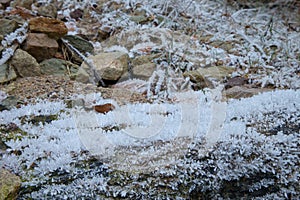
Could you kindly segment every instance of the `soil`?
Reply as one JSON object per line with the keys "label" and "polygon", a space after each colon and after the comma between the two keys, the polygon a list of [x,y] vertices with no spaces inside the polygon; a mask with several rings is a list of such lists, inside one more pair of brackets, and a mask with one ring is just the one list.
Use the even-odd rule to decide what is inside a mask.
{"label": "soil", "polygon": [[17,97],[19,101],[25,104],[30,103],[35,103],[39,99],[46,99],[50,101],[70,99],[78,94],[101,93],[101,96],[105,99],[109,98],[113,99],[120,105],[128,103],[135,103],[148,102],[145,95],[138,93],[122,88],[110,88],[98,87],[94,85],[90,84],[85,84],[74,81],[67,77],[61,76],[41,76],[37,77],[31,77],[19,78],[11,83],[0,86],[0,90],[4,91],[9,95]]}

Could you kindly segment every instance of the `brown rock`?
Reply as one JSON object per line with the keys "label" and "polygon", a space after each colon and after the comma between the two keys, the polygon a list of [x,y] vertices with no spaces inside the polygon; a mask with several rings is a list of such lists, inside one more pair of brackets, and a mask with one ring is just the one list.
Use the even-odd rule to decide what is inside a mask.
{"label": "brown rock", "polygon": [[46,59],[53,58],[55,55],[57,51],[59,46],[55,39],[49,38],[46,34],[40,33],[29,33],[25,44],[24,49],[25,50],[34,57],[35,57],[38,62],[40,62]]}
{"label": "brown rock", "polygon": [[115,106],[114,105],[110,103],[105,103],[107,104],[99,105],[94,106],[94,110],[99,113],[103,113],[104,114],[115,109]]}
{"label": "brown rock", "polygon": [[79,9],[76,9],[70,13],[70,17],[76,20],[76,21],[80,19],[81,17],[82,19],[83,14],[83,10],[78,8]]}
{"label": "brown rock", "polygon": [[31,18],[35,17],[35,13],[34,13],[30,10],[23,7],[15,6],[17,7],[13,9],[8,13],[11,15],[17,15],[21,17],[21,18],[26,20]]}
{"label": "brown rock", "polygon": [[61,38],[62,37],[67,34],[68,30],[64,22],[60,21],[60,20],[43,17],[35,17],[37,18],[32,18],[29,22],[29,29],[31,32],[40,33],[44,33],[48,35],[50,37],[56,39],[56,40]]}
{"label": "brown rock", "polygon": [[246,84],[248,80],[246,78],[237,76],[238,77],[235,77],[228,79],[227,83],[225,85],[225,89],[226,89],[236,86],[240,86]]}
{"label": "brown rock", "polygon": [[26,77],[37,76],[41,75],[41,72],[40,67],[35,58],[25,51],[21,50],[22,49],[17,49],[14,54],[9,63],[10,64],[12,65],[17,72],[18,75],[22,77]]}
{"label": "brown rock", "polygon": [[226,90],[225,91],[223,94],[224,98],[233,98],[237,99],[244,98],[248,98],[263,92],[271,91],[271,89],[265,88],[255,88],[250,85],[244,85],[242,86],[233,86],[233,87]]}

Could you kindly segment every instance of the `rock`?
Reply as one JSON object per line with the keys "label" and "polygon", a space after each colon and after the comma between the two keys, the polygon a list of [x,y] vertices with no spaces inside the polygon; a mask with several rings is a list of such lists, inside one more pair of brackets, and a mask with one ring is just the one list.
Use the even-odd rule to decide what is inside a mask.
{"label": "rock", "polygon": [[9,63],[10,64],[13,66],[19,76],[24,77],[38,76],[41,75],[40,67],[35,58],[33,57],[28,53],[27,52],[20,49],[17,49],[14,54]]}
{"label": "rock", "polygon": [[6,36],[7,35],[10,33],[14,32],[18,27],[18,23],[16,21],[7,19],[0,19],[0,35]]}
{"label": "rock", "polygon": [[73,76],[76,74],[79,68],[80,67],[68,61],[59,59],[51,58],[53,59],[44,60],[44,61],[40,63],[40,66],[42,74],[47,75],[62,75],[60,76],[68,75],[72,77]]}
{"label": "rock", "polygon": [[35,57],[38,62],[40,62],[46,59],[53,58],[56,53],[58,50],[58,44],[55,39],[49,38],[46,34],[42,33],[29,33],[26,40],[24,47],[24,51],[25,50],[34,57]]}
{"label": "rock", "polygon": [[7,6],[8,7],[10,4],[11,0],[0,0],[0,4],[3,6],[3,10],[5,10]]}
{"label": "rock", "polygon": [[23,7],[29,10],[31,10],[31,7],[34,2],[33,0],[13,0],[15,1],[11,1],[11,5],[9,6],[13,7],[17,7],[15,6],[22,7]]}
{"label": "rock", "polygon": [[83,14],[83,10],[78,8],[74,10],[75,11],[70,12],[70,17],[76,20],[76,21],[80,19],[81,17],[82,19]]}
{"label": "rock", "polygon": [[29,20],[29,29],[31,32],[38,33],[43,33],[47,34],[50,38],[52,38],[56,40],[61,38],[62,37],[67,34],[68,30],[64,22],[60,21],[60,20],[43,17],[36,17]]}
{"label": "rock", "polygon": [[[87,58],[91,61],[92,61],[93,65],[94,65],[95,71],[102,79],[110,81],[117,81],[123,74],[127,69],[128,67],[129,56],[125,53],[121,52],[111,52],[109,53],[101,53],[94,56],[91,56]],[[90,70],[86,63],[85,62],[82,64],[82,68],[88,72],[90,72]],[[93,73],[88,73],[91,74]]]}
{"label": "rock", "polygon": [[16,199],[18,195],[18,192],[21,186],[21,179],[17,176],[4,169],[0,169],[0,198],[1,200]]}
{"label": "rock", "polygon": [[160,54],[151,54],[149,55],[142,55],[135,58],[131,61],[131,64],[134,66],[143,65],[143,64],[151,62],[156,58],[162,55]]}
{"label": "rock", "polygon": [[17,78],[17,76],[15,70],[10,66],[6,64],[2,64],[4,65],[0,65],[0,84],[8,82]]}
{"label": "rock", "polygon": [[[94,52],[94,48],[92,44],[88,41],[79,36],[71,35],[68,35],[63,37],[64,41],[65,40],[71,45],[75,48],[82,54],[83,54],[85,57],[87,53],[91,54]],[[73,59],[75,63],[82,63],[83,61],[83,59],[79,56],[78,55],[74,50],[67,45],[68,53],[69,53],[71,58]]]}
{"label": "rock", "polygon": [[50,3],[50,4],[43,5],[39,7],[38,7],[37,11],[40,16],[48,17],[52,18],[56,18],[57,16],[57,8],[54,4]]}
{"label": "rock", "polygon": [[132,21],[138,24],[144,24],[148,21],[150,21],[147,19],[149,18],[143,15],[133,15],[135,16],[131,16],[130,19]]}
{"label": "rock", "polygon": [[251,97],[260,93],[267,92],[267,91],[271,91],[273,89],[263,88],[254,88],[249,85],[244,85],[246,86],[235,86],[226,90],[223,93],[224,98],[233,98],[237,99],[242,98],[246,98]]}
{"label": "rock", "polygon": [[248,79],[247,79],[243,77],[237,76],[238,77],[229,78],[226,84],[225,85],[225,89],[227,89],[235,86],[239,86],[243,85],[247,83]]}
{"label": "rock", "polygon": [[179,46],[185,44],[189,41],[190,37],[181,33],[176,31],[172,31],[168,29],[162,28],[152,28],[148,29],[137,29],[125,31],[122,31],[122,33],[111,36],[108,40],[104,41],[101,44],[103,48],[108,48],[115,45],[124,47],[129,51],[134,49],[134,50],[139,48],[139,46],[142,48],[146,46],[152,47],[153,46],[160,48],[164,47],[166,43],[170,42],[174,42],[174,46],[178,45]]}
{"label": "rock", "polygon": [[183,74],[184,77],[189,77],[192,82],[199,86],[199,89],[201,89],[205,87],[214,87],[213,81],[214,82],[223,82],[223,80],[231,75],[234,70],[234,69],[229,67],[223,66],[214,66],[216,67],[201,68],[192,71],[188,71],[184,73]]}
{"label": "rock", "polygon": [[18,7],[14,8],[9,12],[10,16],[11,17],[17,21],[18,23],[22,24],[29,19],[30,19],[36,16],[36,14],[29,9],[25,9],[27,8],[16,6]]}
{"label": "rock", "polygon": [[87,72],[86,70],[81,67],[80,67],[76,74],[74,75],[74,79],[79,82],[86,83],[91,82],[90,80],[90,76]]}
{"label": "rock", "polygon": [[2,100],[0,104],[3,110],[9,110],[15,107],[20,103],[22,102],[15,96],[8,96],[8,97],[3,100]]}
{"label": "rock", "polygon": [[7,99],[7,95],[6,92],[5,92],[1,90],[0,91],[0,104],[6,97]]}
{"label": "rock", "polygon": [[97,41],[101,42],[105,40],[110,37],[110,36],[113,31],[113,29],[112,28],[108,26],[103,26],[105,27],[102,27],[98,30],[97,35]]}
{"label": "rock", "polygon": [[149,63],[147,63],[133,67],[132,72],[133,79],[134,78],[136,78],[144,80],[148,80],[151,76],[155,70],[156,69],[156,65],[153,63],[147,62]]}

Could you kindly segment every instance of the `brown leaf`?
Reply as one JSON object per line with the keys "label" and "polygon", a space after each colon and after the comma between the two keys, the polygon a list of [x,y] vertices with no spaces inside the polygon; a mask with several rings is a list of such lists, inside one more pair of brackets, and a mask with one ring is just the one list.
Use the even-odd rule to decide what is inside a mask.
{"label": "brown leaf", "polygon": [[114,105],[110,103],[105,103],[107,104],[100,105],[96,105],[94,106],[94,110],[99,113],[103,113],[104,114],[115,109],[115,106]]}

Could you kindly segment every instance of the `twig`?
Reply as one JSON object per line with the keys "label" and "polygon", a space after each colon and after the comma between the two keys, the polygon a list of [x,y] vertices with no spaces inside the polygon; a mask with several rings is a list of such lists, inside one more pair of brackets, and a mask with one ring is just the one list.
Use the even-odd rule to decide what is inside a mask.
{"label": "twig", "polygon": [[105,87],[106,85],[103,80],[100,76],[96,71],[96,70],[92,61],[85,56],[77,49],[68,42],[67,40],[63,39],[62,38],[63,43],[67,46],[73,50],[78,54],[76,55],[79,55],[88,66],[90,69],[94,78],[94,85],[96,82],[98,86],[99,81],[101,86]]}

